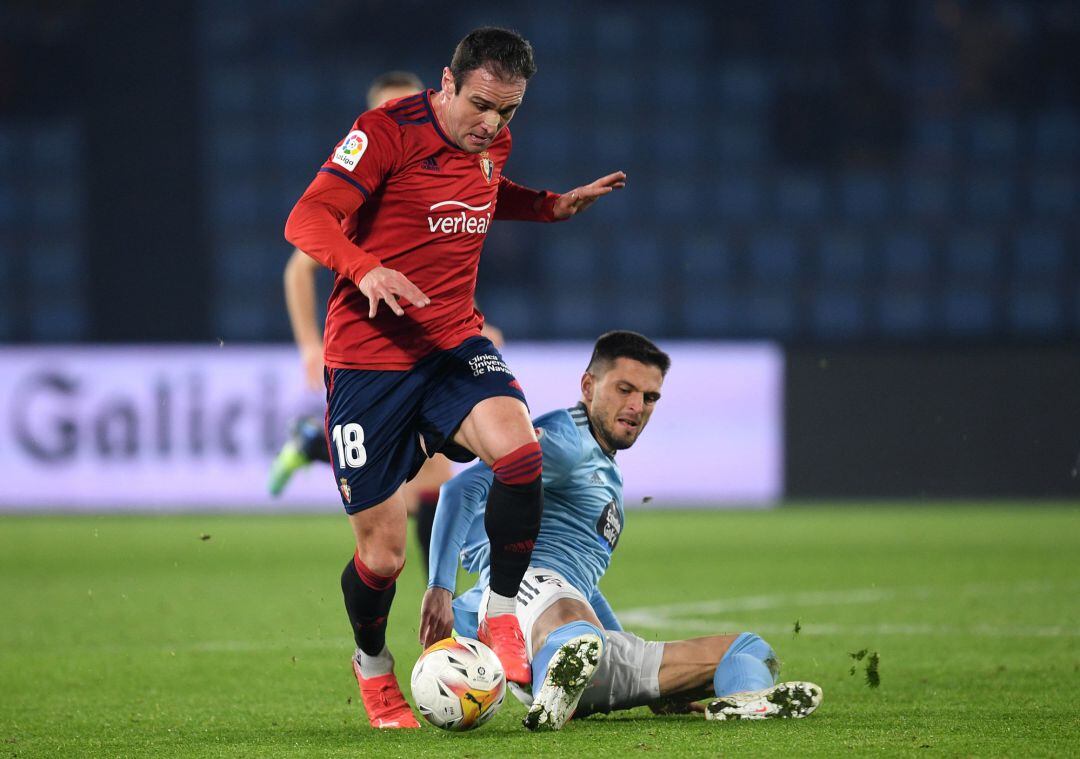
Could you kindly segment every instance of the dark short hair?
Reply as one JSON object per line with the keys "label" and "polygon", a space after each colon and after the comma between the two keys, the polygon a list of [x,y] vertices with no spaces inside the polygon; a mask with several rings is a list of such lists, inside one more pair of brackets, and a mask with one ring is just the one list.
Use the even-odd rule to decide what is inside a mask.
{"label": "dark short hair", "polygon": [[481,68],[486,68],[498,78],[508,80],[519,78],[530,79],[536,71],[531,44],[515,31],[497,27],[482,27],[472,31],[457,44],[451,61],[450,68],[457,90],[462,87],[465,77],[469,72]]}
{"label": "dark short hair", "polygon": [[374,99],[375,94],[384,88],[409,88],[418,91],[425,89],[422,80],[414,73],[401,70],[392,70],[379,75],[372,81],[367,94],[367,99],[369,106]]}
{"label": "dark short hair", "polygon": [[665,377],[672,361],[669,356],[643,335],[630,331],[610,331],[600,336],[596,342],[587,370],[593,373],[605,371],[619,358],[626,358],[657,367]]}

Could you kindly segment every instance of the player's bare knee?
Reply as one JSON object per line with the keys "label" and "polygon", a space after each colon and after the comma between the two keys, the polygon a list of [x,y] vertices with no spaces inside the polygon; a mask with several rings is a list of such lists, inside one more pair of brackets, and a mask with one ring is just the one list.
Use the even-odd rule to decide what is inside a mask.
{"label": "player's bare knee", "polygon": [[405,562],[405,552],[404,545],[399,546],[393,545],[382,545],[375,542],[364,546],[358,546],[356,552],[360,559],[368,568],[374,574],[385,577],[394,576],[400,572]]}
{"label": "player's bare knee", "polygon": [[553,630],[576,621],[584,621],[592,624],[599,628],[603,628],[590,606],[574,599],[562,598],[554,603],[540,615],[533,628],[533,646],[536,651],[545,644],[549,635]]}

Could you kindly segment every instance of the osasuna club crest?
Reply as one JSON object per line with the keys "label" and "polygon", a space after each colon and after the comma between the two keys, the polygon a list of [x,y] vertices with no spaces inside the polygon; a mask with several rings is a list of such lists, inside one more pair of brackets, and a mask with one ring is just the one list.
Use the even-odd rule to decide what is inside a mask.
{"label": "osasuna club crest", "polygon": [[346,477],[341,477],[339,480],[339,488],[347,503],[351,503],[351,488]]}
{"label": "osasuna club crest", "polygon": [[492,179],[494,168],[494,164],[487,151],[484,151],[479,154],[479,167],[485,179],[489,184]]}

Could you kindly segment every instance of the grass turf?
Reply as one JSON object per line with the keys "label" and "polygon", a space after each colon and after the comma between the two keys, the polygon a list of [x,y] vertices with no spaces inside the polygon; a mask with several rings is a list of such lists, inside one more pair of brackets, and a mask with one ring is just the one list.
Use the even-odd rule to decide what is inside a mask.
{"label": "grass turf", "polygon": [[[1080,661],[1080,510],[1064,506],[841,506],[794,506],[770,512],[632,512],[603,589],[615,608],[644,637],[662,639],[725,631],[758,630],[781,655],[786,678],[814,680],[825,689],[822,709],[806,720],[759,723],[706,723],[700,716],[655,717],[645,709],[570,723],[560,734],[531,735],[519,726],[525,710],[510,698],[491,723],[475,733],[455,735],[434,730],[378,732],[366,728],[348,661],[351,646],[336,579],[351,551],[351,534],[341,516],[236,515],[0,517],[0,756],[409,756],[449,756],[830,755],[843,751],[891,755],[1074,755],[1080,752],[1080,714],[1073,701]],[[419,652],[415,627],[422,586],[420,562],[412,560],[400,580],[389,636],[403,680]],[[880,654],[880,688],[867,687],[865,668],[872,652]],[[869,654],[859,662],[849,655],[863,649]]]}

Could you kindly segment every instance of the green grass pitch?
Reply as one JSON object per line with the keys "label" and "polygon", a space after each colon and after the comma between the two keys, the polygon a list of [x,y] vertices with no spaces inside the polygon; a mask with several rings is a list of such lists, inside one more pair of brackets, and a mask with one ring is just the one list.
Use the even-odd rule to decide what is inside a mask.
{"label": "green grass pitch", "polygon": [[[409,757],[819,755],[1067,756],[1080,754],[1080,511],[1073,505],[791,506],[768,512],[632,512],[603,589],[626,623],[648,638],[672,638],[719,632],[759,631],[780,653],[787,678],[814,680],[825,689],[819,712],[802,721],[708,723],[696,716],[655,717],[645,709],[571,723],[559,734],[531,735],[519,725],[524,709],[510,699],[491,723],[475,733],[456,735],[434,730],[377,732],[365,727],[348,661],[351,648],[337,577],[351,551],[351,534],[342,516],[245,515],[0,517],[0,756]],[[399,582],[389,638],[404,682],[418,653],[416,626],[422,583],[419,560],[411,560]],[[880,687],[869,688],[864,670],[872,652],[879,654]],[[849,655],[864,649],[868,656],[857,662]]]}

